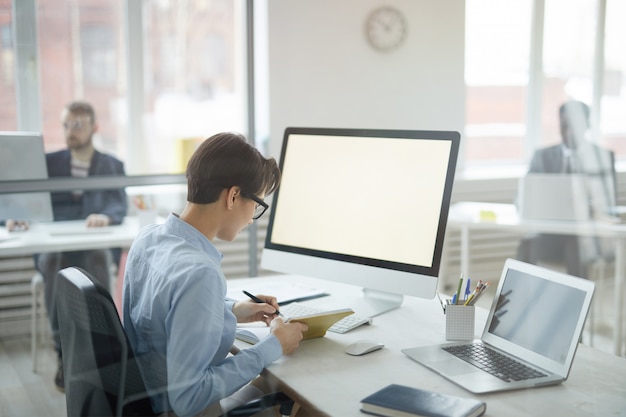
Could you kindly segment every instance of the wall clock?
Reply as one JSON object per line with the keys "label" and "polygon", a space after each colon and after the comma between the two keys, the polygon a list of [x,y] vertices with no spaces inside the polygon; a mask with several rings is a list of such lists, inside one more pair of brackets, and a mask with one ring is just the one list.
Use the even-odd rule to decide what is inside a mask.
{"label": "wall clock", "polygon": [[372,47],[380,51],[389,51],[395,49],[403,43],[407,35],[407,23],[405,18],[401,11],[393,7],[385,6],[373,10],[367,17],[365,25],[365,31],[368,42]]}

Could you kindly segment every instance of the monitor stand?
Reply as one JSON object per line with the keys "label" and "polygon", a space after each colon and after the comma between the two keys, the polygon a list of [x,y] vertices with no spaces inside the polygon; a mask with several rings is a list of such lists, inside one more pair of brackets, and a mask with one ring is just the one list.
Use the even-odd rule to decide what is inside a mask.
{"label": "monitor stand", "polygon": [[400,307],[403,301],[403,295],[365,288],[364,287],[362,296],[355,299],[351,306],[357,316],[364,317],[373,317],[394,309]]}

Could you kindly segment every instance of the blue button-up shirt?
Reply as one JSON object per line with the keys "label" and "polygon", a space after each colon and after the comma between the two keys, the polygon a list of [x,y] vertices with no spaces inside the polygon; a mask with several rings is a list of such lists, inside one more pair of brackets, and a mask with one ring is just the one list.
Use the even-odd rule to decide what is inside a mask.
{"label": "blue button-up shirt", "polygon": [[232,311],[234,301],[226,299],[227,284],[220,267],[222,255],[209,240],[196,229],[171,213],[164,224],[148,226],[142,229],[129,251],[125,271],[123,293],[123,323],[131,345],[136,355],[146,387],[149,391],[167,388],[167,394],[153,393],[151,399],[154,411],[159,413],[172,410],[179,416],[191,416],[233,393],[257,376],[265,366],[278,359],[282,354],[281,342],[273,335],[234,356],[227,356],[234,341],[236,328],[236,318]]}

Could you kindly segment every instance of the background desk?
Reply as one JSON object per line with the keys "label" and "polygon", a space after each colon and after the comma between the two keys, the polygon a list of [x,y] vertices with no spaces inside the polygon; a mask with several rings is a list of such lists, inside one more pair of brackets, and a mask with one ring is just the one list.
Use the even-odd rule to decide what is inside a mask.
{"label": "background desk", "polygon": [[[615,313],[613,341],[615,355],[622,355],[622,340],[624,336],[622,317],[624,313],[623,305],[626,275],[626,224],[622,223],[596,222],[537,221],[521,221],[513,204],[505,204],[474,202],[460,202],[451,206],[448,219],[448,226],[459,228],[461,232],[461,271],[470,277],[469,262],[471,251],[469,244],[469,235],[471,230],[480,230],[497,229],[525,233],[536,232],[583,236],[595,236],[615,238],[616,244],[615,273],[615,289],[614,293]],[[487,212],[494,217],[480,215]]]}
{"label": "background desk", "polygon": [[[532,416],[611,416],[626,415],[626,360],[582,345],[579,347],[568,381],[556,386],[475,396],[408,358],[400,349],[443,342],[445,317],[437,299],[428,300],[406,297],[400,308],[374,318],[373,325],[363,326],[345,334],[327,333],[325,337],[303,341],[296,352],[269,366],[264,373],[268,378],[276,380],[283,390],[309,406],[314,407],[319,414],[338,417],[365,416],[360,411],[360,399],[391,383],[402,384],[465,397],[474,397],[487,402],[487,416],[527,417]],[[360,288],[302,277],[298,277],[297,281],[310,287],[324,289],[333,295],[305,302],[318,307],[336,308],[349,306],[349,298],[359,296]],[[387,345],[381,350],[357,358],[343,353],[346,345],[360,339],[374,339]],[[286,282],[295,277],[282,276],[229,281],[232,285],[241,286],[250,280],[258,285],[259,280]],[[477,308],[475,334],[481,334],[487,315],[487,310]],[[241,349],[250,346],[243,342],[236,342]]]}
{"label": "background desk", "polygon": [[4,257],[13,256],[31,255],[35,253],[80,250],[98,249],[118,247],[128,248],[139,231],[139,224],[136,217],[125,217],[123,224],[102,228],[105,232],[95,230],[91,232],[83,232],[85,228],[85,220],[33,223],[28,231],[12,232],[9,239],[0,241],[0,256]]}

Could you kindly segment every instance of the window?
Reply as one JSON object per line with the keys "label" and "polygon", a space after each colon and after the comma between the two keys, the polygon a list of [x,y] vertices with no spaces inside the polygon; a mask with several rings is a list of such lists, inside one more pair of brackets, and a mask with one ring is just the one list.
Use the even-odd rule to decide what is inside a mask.
{"label": "window", "polygon": [[466,60],[465,75],[467,90],[466,106],[465,155],[467,164],[492,164],[510,161],[519,162],[522,157],[525,134],[525,103],[528,84],[528,61],[530,46],[530,22],[531,2],[524,0],[512,0],[504,2],[496,0],[467,0],[466,5]]}
{"label": "window", "polygon": [[184,172],[188,158],[198,142],[220,131],[237,131],[245,133],[245,87],[242,76],[245,63],[238,57],[243,56],[243,38],[239,32],[243,29],[243,15],[238,2],[230,0],[188,0],[171,0],[146,2],[144,9],[144,75],[145,81],[144,114],[146,160],[143,165],[150,172]]}
{"label": "window", "polygon": [[[626,4],[619,0],[512,0],[505,2],[494,0],[466,0],[466,94],[465,166],[471,170],[481,167],[515,167],[521,173],[534,147],[560,143],[558,108],[564,102],[571,99],[583,101],[590,105],[598,120],[593,138],[614,151],[618,159],[626,158],[626,83],[626,28],[621,19],[626,13]],[[537,60],[539,76],[531,77],[533,70],[531,60]],[[504,169],[490,170],[489,175],[503,175]],[[599,95],[594,90],[601,84],[603,88]],[[606,18],[605,30],[601,31],[603,18]],[[533,10],[534,5],[543,6],[542,10]],[[604,59],[599,55],[604,45]],[[543,18],[543,26],[538,25]],[[606,3],[606,12],[602,7]]]}
{"label": "window", "polygon": [[626,27],[622,18],[626,15],[626,3],[622,0],[607,0],[605,36],[605,62],[601,103],[601,116],[600,125],[603,143],[623,158],[626,157],[626,40]]}
{"label": "window", "polygon": [[37,6],[38,53],[39,59],[44,142],[48,152],[66,147],[61,124],[61,110],[69,102],[76,99],[88,100],[95,108],[99,129],[94,138],[96,148],[115,155],[125,161],[125,133],[123,119],[126,90],[124,80],[126,71],[124,55],[122,2],[57,0],[39,0]]}
{"label": "window", "polygon": [[116,43],[116,27],[98,25],[89,25],[81,28],[81,51],[83,72],[85,85],[90,87],[113,88],[118,77],[118,69],[117,62],[122,49]]}
{"label": "window", "polygon": [[16,109],[17,109],[15,85],[15,54],[13,37],[11,25],[12,19],[12,1],[5,2],[0,3],[0,110],[0,130],[17,130],[17,118]]}
{"label": "window", "polygon": [[534,143],[538,146],[543,146],[561,143],[559,127],[558,109],[561,104],[570,99],[578,100],[586,103],[591,106],[593,101],[593,79],[595,30],[596,26],[595,11],[596,0],[548,0],[545,4],[543,54],[543,71],[541,109],[541,137]]}
{"label": "window", "polygon": [[[244,2],[228,0],[168,0],[136,2],[132,0],[121,1],[97,0],[35,0],[34,11],[20,14],[20,22],[13,21],[11,1],[0,2],[0,94],[2,102],[0,119],[2,130],[17,130],[16,66],[12,26],[37,29],[35,50],[38,58],[41,111],[41,125],[47,152],[66,147],[60,120],[61,109],[72,100],[83,99],[93,104],[97,114],[99,129],[93,140],[99,150],[111,153],[124,160],[130,174],[159,174],[171,172],[181,172],[196,142],[224,129],[245,132],[246,87],[244,80]],[[143,68],[131,68],[128,64],[131,39],[127,33],[139,33],[142,40],[139,52],[143,58]],[[130,28],[125,27],[126,15],[129,5],[140,12],[128,19]],[[135,125],[141,125],[140,135],[128,134]],[[141,108],[130,111],[130,103],[141,102]],[[130,78],[131,71],[136,71],[140,75]],[[129,114],[137,115],[130,121]]]}

